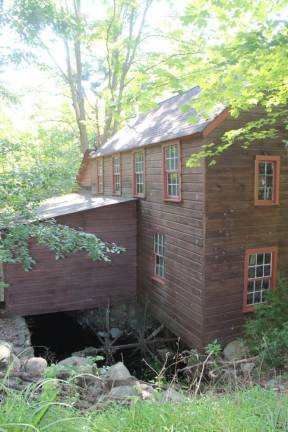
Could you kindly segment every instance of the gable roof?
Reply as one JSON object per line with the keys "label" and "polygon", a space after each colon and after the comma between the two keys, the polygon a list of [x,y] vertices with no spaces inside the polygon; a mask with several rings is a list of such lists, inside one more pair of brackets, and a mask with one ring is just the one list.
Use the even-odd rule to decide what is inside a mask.
{"label": "gable roof", "polygon": [[[209,124],[220,114],[225,110],[222,107],[212,115],[210,119],[204,119],[198,118],[197,122],[192,122],[191,117],[197,117],[197,111],[188,105],[200,94],[200,88],[196,86],[182,94],[174,96],[158,104],[157,108],[146,114],[142,114],[125,127],[119,131],[98,150],[90,152],[90,157],[106,156],[111,154],[130,150],[140,148],[144,146],[154,144],[200,133],[202,133]],[[182,110],[186,105],[189,110]]]}

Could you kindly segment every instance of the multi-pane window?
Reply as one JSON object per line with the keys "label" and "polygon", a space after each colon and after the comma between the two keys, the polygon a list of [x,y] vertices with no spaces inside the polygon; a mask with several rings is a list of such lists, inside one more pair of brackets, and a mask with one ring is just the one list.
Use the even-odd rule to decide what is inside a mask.
{"label": "multi-pane window", "polygon": [[164,177],[164,199],[169,200],[176,201],[180,201],[181,197],[181,165],[180,150],[180,146],[177,142],[177,144],[171,144],[163,146],[163,155]]}
{"label": "multi-pane window", "polygon": [[97,158],[97,192],[99,193],[103,193],[104,185],[104,175],[103,162],[103,158],[99,158],[98,160]]}
{"label": "multi-pane window", "polygon": [[267,249],[259,249],[249,250],[246,252],[245,263],[245,276],[244,299],[244,311],[252,311],[254,304],[264,303],[267,290],[275,288],[276,280],[277,252],[277,248],[269,248]]}
{"label": "multi-pane window", "polygon": [[134,182],[134,195],[138,196],[143,197],[145,193],[145,160],[144,151],[137,151],[133,153],[134,178],[133,180]]}
{"label": "multi-pane window", "polygon": [[162,234],[155,234],[154,237],[154,251],[155,263],[154,274],[157,278],[164,279],[165,275],[165,236]]}
{"label": "multi-pane window", "polygon": [[116,155],[112,157],[112,161],[113,183],[113,193],[116,194],[121,194],[121,172],[120,159],[120,155]]}
{"label": "multi-pane window", "polygon": [[256,156],[256,160],[255,197],[255,205],[271,205],[279,203],[279,180],[280,158],[276,156]]}

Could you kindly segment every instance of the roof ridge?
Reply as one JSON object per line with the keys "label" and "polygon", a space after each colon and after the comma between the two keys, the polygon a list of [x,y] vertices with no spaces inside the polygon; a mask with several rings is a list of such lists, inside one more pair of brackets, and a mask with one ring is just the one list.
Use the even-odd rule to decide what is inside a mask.
{"label": "roof ridge", "polygon": [[196,89],[197,88],[199,88],[200,91],[200,86],[198,85],[196,85],[186,90],[181,93],[179,93],[173,96],[170,96],[170,97],[159,102],[156,104],[159,106],[164,103],[168,101],[188,93],[189,92]]}

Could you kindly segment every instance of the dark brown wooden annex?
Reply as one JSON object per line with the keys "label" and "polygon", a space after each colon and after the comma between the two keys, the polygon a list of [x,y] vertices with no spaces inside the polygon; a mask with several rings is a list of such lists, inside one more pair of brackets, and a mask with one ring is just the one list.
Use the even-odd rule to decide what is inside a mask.
{"label": "dark brown wooden annex", "polygon": [[116,305],[136,302],[136,203],[135,199],[95,198],[88,194],[70,194],[50,200],[40,209],[39,213],[43,219],[54,217],[59,223],[96,234],[103,240],[126,248],[126,252],[119,255],[113,255],[111,262],[92,262],[84,252],[75,254],[67,257],[63,260],[55,260],[54,254],[47,249],[38,245],[35,241],[31,242],[31,251],[36,264],[30,272],[25,273],[20,265],[4,265],[4,279],[10,285],[5,291],[5,308],[1,311],[7,315],[29,315],[74,310],[78,310],[106,306],[108,297],[112,306]]}

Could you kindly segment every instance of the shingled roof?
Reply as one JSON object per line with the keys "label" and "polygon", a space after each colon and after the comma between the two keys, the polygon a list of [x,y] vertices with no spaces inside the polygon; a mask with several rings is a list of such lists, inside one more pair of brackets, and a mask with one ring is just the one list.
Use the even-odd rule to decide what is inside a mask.
{"label": "shingled roof", "polygon": [[184,112],[183,107],[188,106],[200,94],[200,88],[197,86],[179,95],[174,96],[158,104],[157,108],[146,114],[142,114],[129,124],[118,132],[99,149],[90,153],[90,158],[109,155],[118,152],[127,151],[149,145],[180,138],[203,132],[208,125],[220,114],[224,111],[223,107],[213,114],[209,120],[199,118],[197,122],[192,122],[191,117],[197,117],[197,113],[192,106]]}

